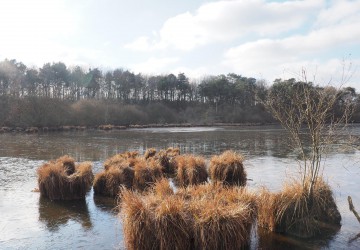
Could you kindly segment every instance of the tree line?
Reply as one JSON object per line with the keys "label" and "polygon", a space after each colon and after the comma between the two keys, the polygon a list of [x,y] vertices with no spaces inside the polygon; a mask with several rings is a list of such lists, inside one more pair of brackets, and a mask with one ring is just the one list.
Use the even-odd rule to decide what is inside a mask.
{"label": "tree line", "polygon": [[[201,79],[191,80],[183,73],[158,75],[135,74],[129,70],[119,69],[104,71],[98,68],[85,68],[78,66],[69,67],[62,62],[46,63],[40,68],[28,67],[21,62],[6,59],[0,62],[0,126],[49,126],[76,125],[93,126],[110,123],[121,125],[155,123],[187,123],[204,124],[217,122],[236,123],[266,123],[275,121],[258,100],[267,93],[269,89],[287,85],[289,87],[297,85],[295,79],[284,80],[276,79],[271,87],[267,86],[264,81],[232,73],[226,75],[206,76]],[[359,96],[353,88],[339,89],[339,106],[342,98],[350,99],[354,102],[359,102]]]}

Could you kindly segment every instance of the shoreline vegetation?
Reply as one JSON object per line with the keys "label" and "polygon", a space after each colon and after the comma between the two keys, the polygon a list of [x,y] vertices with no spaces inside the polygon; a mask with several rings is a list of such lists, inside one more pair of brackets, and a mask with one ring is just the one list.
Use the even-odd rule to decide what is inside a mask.
{"label": "shoreline vegetation", "polygon": [[[355,88],[343,85],[337,86],[332,83],[322,86],[302,80],[290,79],[276,79],[271,83],[264,80],[233,73],[217,75],[208,75],[198,79],[189,79],[184,73],[155,75],[137,74],[120,68],[113,70],[102,70],[98,68],[85,69],[78,66],[68,66],[61,62],[46,63],[40,68],[31,68],[18,61],[6,59],[0,62],[0,128],[42,128],[68,128],[74,126],[81,129],[84,127],[95,128],[109,124],[116,126],[146,126],[150,124],[199,124],[203,125],[212,124],[262,124],[275,123],[276,119],[264,103],[270,93],[275,93],[281,101],[292,102],[286,95],[292,92],[297,92],[300,86],[304,85],[311,89],[321,92],[332,93],[335,98],[333,104],[330,108],[335,117],[341,117],[342,106],[347,103],[351,103],[354,108],[350,122],[360,122],[360,98]],[[28,129],[29,133],[37,129]]]}
{"label": "shoreline vegetation", "polygon": [[258,126],[281,125],[277,123],[223,123],[201,124],[195,124],[186,123],[182,124],[149,124],[139,125],[137,124],[125,126],[106,124],[108,125],[90,126],[66,126],[44,127],[0,127],[0,133],[26,133],[30,134],[34,133],[55,132],[78,131],[93,130],[105,131],[120,130],[132,129],[155,128],[185,128],[208,127],[253,127]]}

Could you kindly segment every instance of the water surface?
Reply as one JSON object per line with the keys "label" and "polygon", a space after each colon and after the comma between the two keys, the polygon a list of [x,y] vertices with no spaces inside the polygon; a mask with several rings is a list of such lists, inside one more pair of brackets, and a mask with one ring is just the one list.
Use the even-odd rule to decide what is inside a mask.
{"label": "water surface", "polygon": [[[107,158],[117,153],[130,150],[136,150],[142,153],[149,147],[160,149],[170,147],[179,147],[182,153],[202,154],[208,159],[214,154],[218,154],[228,149],[236,150],[246,157],[245,166],[249,177],[248,185],[255,189],[264,185],[273,190],[279,190],[286,179],[295,175],[297,171],[296,153],[290,148],[286,133],[276,125],[266,127],[226,127],[134,129],[108,132],[102,131],[62,132],[31,134],[0,134],[0,249],[54,249],[75,248],[98,249],[123,249],[122,226],[114,209],[116,203],[111,199],[94,197],[92,190],[83,202],[52,202],[46,199],[40,199],[39,193],[31,191],[37,187],[36,170],[43,162],[68,154],[78,161],[93,161],[93,171],[96,173],[102,170],[102,164]],[[342,227],[338,232],[329,234],[324,237],[310,240],[302,240],[275,234],[265,236],[260,232],[254,233],[251,248],[282,249],[317,249],[321,248],[340,249],[360,249],[360,238],[355,238],[360,231],[360,225],[348,208],[347,196],[351,195],[356,208],[360,212],[359,182],[360,178],[360,152],[356,149],[350,148],[344,149],[336,147],[331,151],[326,160],[325,177],[332,187],[342,218]],[[354,127],[352,133],[356,136],[360,136],[360,127]]]}

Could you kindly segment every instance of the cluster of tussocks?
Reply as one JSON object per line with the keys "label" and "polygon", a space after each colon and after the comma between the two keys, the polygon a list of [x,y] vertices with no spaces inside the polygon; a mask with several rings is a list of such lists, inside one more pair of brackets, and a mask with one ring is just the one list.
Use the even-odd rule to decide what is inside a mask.
{"label": "cluster of tussocks", "polygon": [[143,155],[139,155],[138,152],[127,152],[115,155],[104,162],[104,170],[96,175],[93,186],[95,195],[100,195],[113,197],[117,196],[122,186],[128,189],[132,189],[140,191],[144,191],[153,185],[158,180],[162,178],[168,172],[167,169],[170,169],[171,161],[174,156],[179,154],[179,149],[175,149],[171,148],[158,152],[152,148],[146,151]]}
{"label": "cluster of tussocks", "polygon": [[284,233],[298,237],[307,238],[318,235],[323,227],[327,225],[332,225],[334,229],[340,228],[341,216],[338,210],[331,190],[329,186],[324,180],[320,178],[316,182],[312,196],[310,196],[300,181],[295,181],[290,184],[286,184],[280,192],[272,193],[265,189],[260,192],[258,198],[259,209],[258,214],[258,225],[273,232]]}
{"label": "cluster of tussocks", "polygon": [[[96,195],[100,195],[114,197],[118,195],[121,185],[128,189],[132,189],[140,191],[144,191],[150,187],[158,180],[163,177],[173,178],[175,184],[179,187],[185,187],[191,185],[196,185],[207,182],[209,176],[206,161],[204,157],[189,154],[181,155],[179,148],[170,148],[158,151],[154,148],[150,148],[145,151],[144,155],[141,155],[137,152],[127,152],[115,155],[104,162],[104,170],[95,176],[94,187],[94,191]],[[243,157],[239,154],[233,151],[226,151],[218,156],[213,156],[210,163],[210,172],[212,181],[222,183],[226,185],[240,185],[244,186],[246,183],[246,173],[243,166]]]}
{"label": "cluster of tussocks", "polygon": [[121,193],[120,213],[123,223],[126,249],[240,249],[249,245],[251,228],[256,218],[256,208],[255,195],[244,188],[238,187],[225,187],[221,185],[205,184],[178,189],[175,194],[167,180],[161,180],[155,184],[151,190],[145,194],[124,189]]}
{"label": "cluster of tussocks", "polygon": [[39,167],[37,171],[38,175],[38,183],[40,192],[42,197],[46,197],[52,200],[70,200],[85,199],[85,195],[91,188],[93,179],[92,166],[91,162],[86,162],[75,164],[74,159],[66,155],[57,159],[57,160],[46,163]]}

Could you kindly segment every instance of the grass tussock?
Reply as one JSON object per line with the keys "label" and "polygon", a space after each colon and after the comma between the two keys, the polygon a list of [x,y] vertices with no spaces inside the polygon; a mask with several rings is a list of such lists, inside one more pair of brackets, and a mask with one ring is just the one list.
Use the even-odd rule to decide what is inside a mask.
{"label": "grass tussock", "polygon": [[155,156],[154,159],[161,167],[163,172],[166,176],[171,177],[175,175],[176,171],[176,167],[174,162],[174,158],[179,155],[180,155],[180,151],[179,148],[173,148],[171,147],[167,149],[159,151]]}
{"label": "grass tussock", "polygon": [[206,182],[208,177],[205,160],[202,156],[186,155],[179,155],[174,158],[174,162],[176,167],[176,184],[181,187],[185,187],[189,185],[197,185]]}
{"label": "grass tussock", "polygon": [[126,152],[112,156],[104,162],[104,171],[96,174],[93,185],[95,195],[99,195],[113,197],[117,197],[121,187],[122,186],[129,189],[133,188],[135,173],[134,166],[140,159],[136,150],[132,152]]}
{"label": "grass tussock", "polygon": [[68,176],[74,173],[75,171],[75,160],[71,157],[67,155],[63,155],[65,156],[62,156],[56,160],[57,163],[62,164]]}
{"label": "grass tussock", "polygon": [[144,158],[147,159],[155,156],[157,151],[156,150],[155,148],[150,148],[146,150],[144,154]]}
{"label": "grass tussock", "polygon": [[250,242],[250,234],[252,225],[256,217],[256,208],[255,195],[240,187],[227,188],[222,185],[213,185],[207,184],[178,189],[174,194],[167,181],[164,179],[154,185],[152,191],[144,194],[128,190],[122,192],[120,208],[120,214],[123,221],[125,243],[126,249],[240,249],[248,246]]}
{"label": "grass tussock", "polygon": [[156,237],[156,230],[154,220],[154,209],[150,209],[156,205],[154,200],[150,198],[148,200],[144,200],[142,196],[138,192],[133,192],[127,189],[123,189],[121,192],[121,213],[122,213],[124,236],[126,249],[132,250],[143,249],[159,249],[159,242]]}
{"label": "grass tussock", "polygon": [[46,163],[39,167],[37,171],[38,175],[38,183],[40,192],[42,197],[46,197],[52,200],[72,200],[85,199],[85,195],[90,189],[93,181],[92,164],[89,162],[84,162],[74,166],[74,171],[69,171],[69,167],[74,163],[72,157],[64,156],[56,160]]}
{"label": "grass tussock", "polygon": [[340,226],[341,216],[338,210],[330,187],[322,179],[318,179],[315,186],[313,195],[311,197],[300,182],[294,182],[291,184],[286,184],[281,192],[274,193],[264,190],[259,197],[259,226],[266,228],[274,232],[279,232],[303,238],[313,237],[321,232],[321,228],[325,225],[333,225],[336,227]]}
{"label": "grass tussock", "polygon": [[134,166],[134,178],[133,185],[136,190],[143,191],[154,184],[155,182],[163,177],[162,170],[160,166],[156,164],[147,164],[146,160],[144,159],[139,159]]}
{"label": "grass tussock", "polygon": [[133,184],[134,176],[134,169],[130,167],[126,166],[121,168],[115,167],[108,168],[108,169],[95,175],[94,184],[93,183],[94,191],[95,195],[99,195],[112,197],[116,197],[118,194],[121,186],[128,188],[132,188]]}
{"label": "grass tussock", "polygon": [[132,167],[135,163],[138,157],[138,152],[136,151],[132,151],[134,152],[128,152],[117,154],[108,159],[104,162],[104,169],[106,170],[112,167],[116,167],[120,168],[129,166]]}
{"label": "grass tussock", "polygon": [[243,160],[244,160],[243,156],[233,151],[224,151],[221,155],[214,156],[211,158],[209,170],[211,179],[214,182],[218,182],[222,183],[226,185],[234,185],[245,186],[247,181],[246,177],[247,175],[243,165]]}
{"label": "grass tussock", "polygon": [[118,195],[121,186],[122,186],[128,189],[134,189],[140,191],[144,191],[154,184],[158,180],[163,177],[162,169],[158,162],[154,157],[149,157],[147,161],[144,157],[139,155],[137,151],[132,152],[127,152],[115,155],[104,162],[104,171],[99,173],[95,176],[94,187],[94,191],[96,195],[100,195],[114,197]]}

